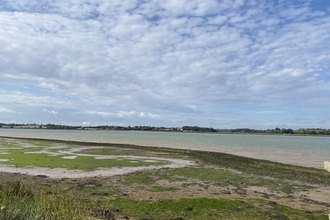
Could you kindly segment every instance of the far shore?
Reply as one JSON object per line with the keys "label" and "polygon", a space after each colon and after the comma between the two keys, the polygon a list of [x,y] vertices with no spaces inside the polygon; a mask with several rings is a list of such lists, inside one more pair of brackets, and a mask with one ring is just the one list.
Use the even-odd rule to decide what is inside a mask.
{"label": "far shore", "polygon": [[319,133],[319,129],[314,129],[318,131],[318,132],[312,133],[314,132],[305,133],[296,131],[292,133],[273,132],[265,130],[245,131],[244,132],[240,131],[241,132],[229,131],[232,129],[225,129],[217,131],[211,132],[213,131],[196,131],[176,129],[175,130],[167,129],[145,130],[133,130],[135,129],[130,130],[124,129],[125,130],[115,129],[103,129],[84,127],[80,127],[72,129],[68,128],[61,129],[55,128],[48,128],[44,126],[43,127],[37,126],[17,126],[13,127],[7,126],[2,126],[0,129],[4,129],[31,130],[62,130],[75,131],[73,130],[82,131],[109,131],[109,132],[113,131],[117,131],[146,132],[161,132],[188,133],[211,134],[217,135],[217,134],[240,135],[265,135],[288,136],[303,136],[330,137],[329,131],[330,129],[320,129],[321,131],[325,130],[326,132],[324,133],[320,132]]}

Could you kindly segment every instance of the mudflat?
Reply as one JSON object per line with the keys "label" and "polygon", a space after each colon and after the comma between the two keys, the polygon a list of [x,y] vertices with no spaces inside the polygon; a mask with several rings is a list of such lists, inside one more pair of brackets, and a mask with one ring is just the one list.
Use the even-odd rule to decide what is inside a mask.
{"label": "mudflat", "polygon": [[[0,157],[2,166],[1,181],[6,182],[18,179],[26,183],[53,193],[70,193],[82,204],[89,207],[99,219],[251,219],[326,219],[330,208],[330,174],[324,170],[320,169],[289,165],[216,152],[208,152],[195,150],[159,148],[128,145],[101,144],[19,139],[1,139],[1,153]],[[108,160],[108,164],[115,164],[107,167],[82,166],[76,170],[72,164],[79,157],[88,157],[81,161],[93,163],[100,160]],[[36,166],[32,164],[9,162],[19,159],[32,157],[36,159],[53,159],[51,163]],[[113,163],[113,159],[126,162],[124,163]],[[58,166],[66,164],[67,168]],[[33,170],[30,174],[27,170]]]}

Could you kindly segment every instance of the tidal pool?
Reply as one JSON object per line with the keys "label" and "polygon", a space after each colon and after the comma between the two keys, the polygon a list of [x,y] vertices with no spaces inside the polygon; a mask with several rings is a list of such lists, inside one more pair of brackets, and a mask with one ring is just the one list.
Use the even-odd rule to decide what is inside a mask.
{"label": "tidal pool", "polygon": [[[72,144],[63,145],[63,143],[58,143],[50,141],[46,144],[45,141],[34,141],[23,139],[14,139],[0,138],[0,171],[4,172],[19,173],[30,175],[39,175],[57,178],[75,178],[97,176],[107,176],[123,174],[148,169],[175,168],[190,166],[195,165],[192,161],[175,158],[171,158],[150,156],[150,152],[139,151],[143,156],[127,155],[128,149],[122,149],[117,147],[89,146],[89,147]],[[116,152],[115,156],[107,154],[103,152]],[[136,148],[130,152],[136,153]],[[4,144],[7,148],[1,148]],[[126,155],[120,155],[122,151]],[[103,154],[96,154],[101,151]],[[26,146],[19,148],[16,146]],[[82,153],[86,151],[90,153]],[[12,148],[7,146],[13,146]]]}

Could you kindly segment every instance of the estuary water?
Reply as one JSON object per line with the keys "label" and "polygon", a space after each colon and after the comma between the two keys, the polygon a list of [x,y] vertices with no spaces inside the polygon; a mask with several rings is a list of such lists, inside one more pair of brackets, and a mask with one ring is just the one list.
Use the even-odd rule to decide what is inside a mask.
{"label": "estuary water", "polygon": [[148,146],[186,149],[221,152],[250,157],[260,159],[264,159],[279,162],[323,169],[323,164],[325,160],[330,161],[330,137],[314,136],[293,136],[271,135],[223,134],[182,133],[178,132],[156,132],[134,131],[94,131],[72,130],[52,130],[30,129],[0,129],[0,136],[49,139],[92,142],[99,143],[111,143],[130,144]]}

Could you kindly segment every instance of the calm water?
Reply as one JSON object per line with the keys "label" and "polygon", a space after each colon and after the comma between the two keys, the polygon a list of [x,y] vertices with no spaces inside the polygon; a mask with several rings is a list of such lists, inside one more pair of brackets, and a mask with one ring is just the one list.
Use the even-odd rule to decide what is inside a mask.
{"label": "calm water", "polygon": [[0,136],[35,138],[82,141],[109,143],[115,143],[132,144],[150,146],[190,149],[198,149],[208,151],[214,151],[223,152],[250,157],[306,166],[310,166],[318,168],[323,168],[323,160],[330,160],[330,137],[296,136],[255,135],[213,134],[187,133],[150,132],[134,131],[81,131],[59,130],[5,129],[0,129]]}

